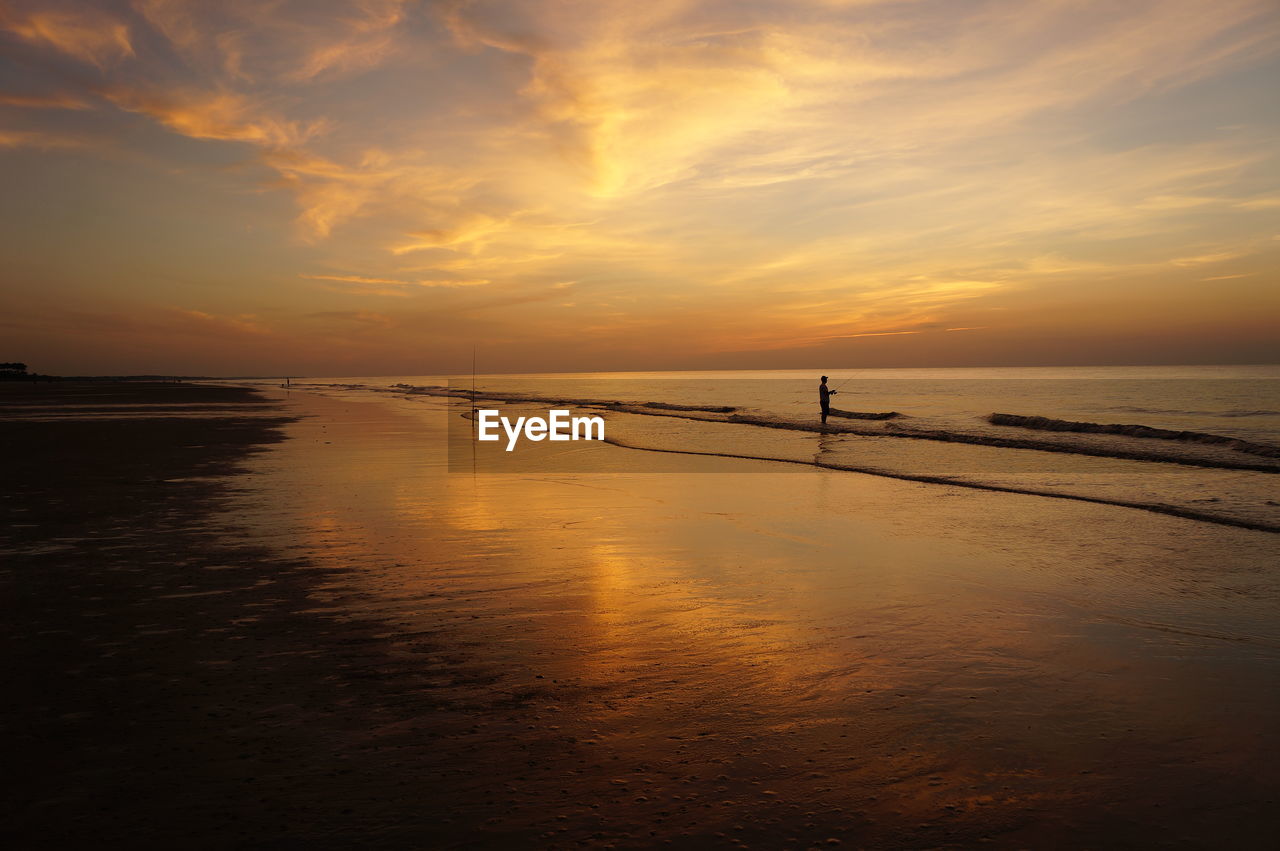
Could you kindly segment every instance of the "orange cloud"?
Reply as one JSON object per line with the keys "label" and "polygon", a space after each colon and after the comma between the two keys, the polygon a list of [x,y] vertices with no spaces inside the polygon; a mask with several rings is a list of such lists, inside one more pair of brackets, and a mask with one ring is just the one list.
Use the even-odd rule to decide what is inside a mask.
{"label": "orange cloud", "polygon": [[249,314],[233,316],[218,315],[194,309],[172,308],[168,311],[172,327],[180,327],[187,332],[220,336],[231,334],[264,335],[269,333],[268,329],[261,325],[255,316]]}
{"label": "orange cloud", "polygon": [[83,140],[43,131],[15,130],[6,130],[0,129],[0,148],[11,148],[60,149],[79,148],[86,144]]}
{"label": "orange cloud", "polygon": [[309,122],[289,121],[266,113],[251,98],[229,91],[149,91],[119,87],[101,90],[101,95],[121,109],[146,115],[173,131],[191,138],[244,142],[271,148],[280,148],[299,145],[323,130],[325,125],[323,119]]}
{"label": "orange cloud", "polygon": [[470,214],[460,221],[448,227],[437,228],[409,233],[412,241],[395,246],[390,250],[397,255],[436,248],[471,247],[483,246],[488,238],[508,227],[508,222],[482,214]]}
{"label": "orange cloud", "polygon": [[307,318],[334,321],[341,323],[348,323],[360,326],[368,326],[386,329],[394,327],[398,324],[392,317],[380,313],[363,310],[356,311],[325,311],[308,314]]}
{"label": "orange cloud", "polygon": [[0,6],[0,26],[32,44],[51,48],[101,69],[134,55],[128,26],[104,12],[93,7],[77,7],[72,10],[51,9],[38,5],[23,14],[9,5]]}
{"label": "orange cloud", "polygon": [[80,110],[92,108],[90,104],[83,99],[75,95],[67,93],[57,93],[45,95],[31,95],[16,93],[0,93],[0,106],[36,109],[57,109]]}
{"label": "orange cloud", "polygon": [[398,26],[405,21],[408,0],[363,0],[308,3],[307,14],[251,0],[221,0],[217,4],[187,0],[136,0],[135,9],[191,62],[219,70],[230,79],[253,81],[269,78],[290,83],[307,83],[367,70],[383,63],[396,49]]}
{"label": "orange cloud", "polygon": [[440,287],[444,288],[479,286],[489,284],[490,280],[482,279],[425,279],[407,280],[349,275],[320,275],[304,274],[299,277],[312,280],[374,285],[390,285],[406,287],[423,287],[427,288]]}
{"label": "orange cloud", "polygon": [[349,73],[377,67],[392,53],[395,42],[394,29],[405,20],[406,0],[366,0],[356,5],[355,14],[340,16],[338,21],[340,36],[335,39],[320,39],[307,50],[305,57],[287,77],[295,81],[310,81],[326,75]]}
{"label": "orange cloud", "polygon": [[281,175],[280,185],[292,190],[301,209],[297,222],[310,241],[326,238],[337,224],[365,213],[370,207],[417,206],[427,205],[456,207],[459,195],[475,178],[467,174],[451,172],[436,165],[419,164],[420,155],[411,153],[405,157],[394,157],[375,149],[366,150],[355,164],[349,165],[296,148],[263,151],[262,161]]}

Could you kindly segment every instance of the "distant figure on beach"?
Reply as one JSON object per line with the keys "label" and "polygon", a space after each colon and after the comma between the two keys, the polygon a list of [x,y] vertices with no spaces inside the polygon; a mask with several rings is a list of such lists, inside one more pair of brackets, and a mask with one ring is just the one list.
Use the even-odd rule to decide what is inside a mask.
{"label": "distant figure on beach", "polygon": [[819,387],[819,396],[821,411],[821,422],[825,424],[830,411],[830,396],[835,395],[836,391],[830,390],[827,386],[828,376],[822,376]]}

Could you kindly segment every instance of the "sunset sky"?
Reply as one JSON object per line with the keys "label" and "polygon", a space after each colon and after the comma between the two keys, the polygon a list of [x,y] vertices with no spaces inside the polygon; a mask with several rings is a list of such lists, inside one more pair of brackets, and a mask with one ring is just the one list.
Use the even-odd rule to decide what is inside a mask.
{"label": "sunset sky", "polygon": [[1280,5],[1274,0],[971,0],[465,2],[252,0],[65,3],[0,1],[1,360],[24,360],[40,372],[364,375],[469,371],[474,345],[483,371],[1136,363],[1280,362]]}

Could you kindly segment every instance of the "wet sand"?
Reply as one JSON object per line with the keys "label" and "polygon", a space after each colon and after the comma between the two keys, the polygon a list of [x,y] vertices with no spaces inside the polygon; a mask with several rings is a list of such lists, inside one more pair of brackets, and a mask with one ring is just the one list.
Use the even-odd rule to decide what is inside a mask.
{"label": "wet sand", "polygon": [[653,455],[605,445],[590,451],[623,453],[632,473],[449,474],[442,410],[272,392],[267,406],[240,389],[157,385],[110,398],[61,386],[34,404],[7,393],[0,402],[0,428],[13,455],[3,500],[6,668],[17,672],[3,702],[12,778],[5,827],[23,846],[116,843],[218,847],[688,846],[1019,847],[1269,847],[1280,780],[1280,590],[1275,535],[1118,508],[734,459],[699,459],[699,473],[652,473]]}

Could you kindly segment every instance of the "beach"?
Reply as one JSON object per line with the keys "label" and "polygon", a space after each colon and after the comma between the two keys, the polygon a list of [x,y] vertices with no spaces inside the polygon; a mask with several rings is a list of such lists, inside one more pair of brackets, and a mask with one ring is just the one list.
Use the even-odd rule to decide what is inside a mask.
{"label": "beach", "polygon": [[367,847],[926,847],[1267,846],[1276,833],[1280,734],[1280,592],[1275,533],[1117,506],[741,458],[701,457],[686,473],[661,464],[664,454],[598,444],[577,468],[469,473],[448,456],[449,401],[265,387],[106,384],[3,388],[1,426],[10,455],[1,556],[7,606],[5,727],[14,767],[5,827],[20,846]]}

